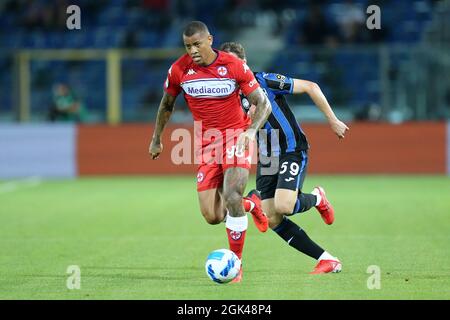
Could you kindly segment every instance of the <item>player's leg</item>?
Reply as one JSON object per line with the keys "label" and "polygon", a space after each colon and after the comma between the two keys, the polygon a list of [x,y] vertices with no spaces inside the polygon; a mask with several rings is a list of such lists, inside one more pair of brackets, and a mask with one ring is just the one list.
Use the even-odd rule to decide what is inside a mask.
{"label": "player's leg", "polygon": [[287,215],[291,215],[307,211],[314,206],[317,209],[325,223],[329,225],[334,222],[334,208],[326,197],[324,189],[319,186],[314,188],[311,193],[304,193],[300,190],[292,190],[280,188],[276,190],[275,199],[275,207],[278,213],[287,213]]}
{"label": "player's leg", "polygon": [[271,199],[266,199],[262,200],[262,208],[266,214],[269,220],[269,227],[272,229],[279,225],[282,222],[284,215],[281,215],[276,212],[274,204],[274,198],[269,198]]}
{"label": "player's leg", "polygon": [[260,192],[261,202],[261,206],[263,211],[266,215],[269,221],[269,227],[272,228],[280,223],[282,219],[284,214],[278,215],[275,209],[274,197],[277,184],[278,180],[278,170],[276,170],[274,174],[270,174],[272,170],[264,170],[272,167],[268,164],[264,165],[259,162],[258,163],[256,179],[256,189]]}
{"label": "player's leg", "polygon": [[212,224],[218,224],[224,221],[225,215],[225,211],[222,197],[221,193],[221,189],[213,188],[215,189],[210,189],[198,192],[199,206],[200,204],[200,210],[207,223]]}
{"label": "player's leg", "polygon": [[322,187],[317,187],[310,193],[303,193],[301,190],[306,174],[306,170],[308,158],[306,150],[299,153],[293,153],[282,156],[280,160],[280,166],[279,179],[277,189],[275,196],[275,207],[278,213],[283,213],[287,215],[308,211],[311,207],[316,207],[325,223],[332,224],[334,220],[334,210],[331,204],[325,196],[325,192]]}
{"label": "player's leg", "polygon": [[241,260],[246,231],[248,226],[248,219],[242,204],[243,194],[248,180],[249,170],[241,167],[228,167],[224,173],[223,194],[224,205],[227,211],[226,226],[230,248]]}
{"label": "player's leg", "polygon": [[312,273],[319,274],[319,273],[340,272],[342,267],[339,259],[333,256],[313,241],[303,229],[285,215],[282,219],[281,223],[271,229],[292,247],[306,255],[318,261],[318,263]]}
{"label": "player's leg", "polygon": [[[249,149],[242,152],[235,150],[235,146],[230,143],[234,138],[234,143],[236,143],[237,136],[230,138],[227,144],[224,145],[224,156],[223,161],[224,165],[223,168],[224,172],[231,167],[239,167],[250,170],[251,166],[251,159],[253,155],[254,145],[250,143]],[[251,213],[254,222],[258,230],[265,233],[268,229],[268,219],[261,207],[261,201],[260,194],[258,190],[253,189],[244,197],[242,203],[244,211]],[[248,180],[248,176],[245,179],[246,182]]]}
{"label": "player's leg", "polygon": [[[286,216],[291,215],[298,205],[299,199],[308,200],[308,204],[302,206],[308,209],[315,205],[315,196],[310,199],[307,197],[299,198],[298,190],[302,187],[306,174],[307,158],[302,154],[289,154],[280,158],[280,170],[278,175],[276,189],[273,193],[275,199],[267,199],[263,200],[263,208],[268,216],[271,229],[292,247],[320,262],[315,269],[315,273],[336,272],[340,271],[341,266],[339,260],[331,255],[312,240],[309,237],[305,231]],[[271,194],[268,190],[263,193]],[[264,188],[264,184],[258,187]]]}
{"label": "player's leg", "polygon": [[305,231],[291,220],[284,214],[279,213],[278,209],[275,205],[275,198],[265,199],[262,202],[262,207],[269,219],[269,226],[275,233],[292,247],[306,255],[311,257],[316,260],[319,260],[326,251],[309,238]]}
{"label": "player's leg", "polygon": [[[198,168],[197,181],[197,186],[199,203],[201,212],[206,221],[210,224],[218,224],[224,221],[226,215],[226,211],[222,194],[223,176],[222,168],[220,166],[212,164],[203,164]],[[245,212],[251,212],[254,219],[259,219],[254,223],[258,223],[257,226],[260,231],[265,232],[268,228],[267,218],[262,211],[260,203],[260,199],[249,194],[247,197],[243,198],[242,204]]]}
{"label": "player's leg", "polygon": [[241,282],[242,278],[242,255],[248,223],[248,219],[243,206],[243,195],[248,179],[249,171],[249,167],[226,167],[224,175],[223,194],[224,203],[227,210],[226,223],[226,230],[228,238],[230,250],[234,252],[241,260],[241,268],[237,277],[231,282]]}
{"label": "player's leg", "polygon": [[318,261],[318,263],[312,273],[317,274],[341,271],[342,266],[339,260],[326,251],[311,239],[303,229],[285,215],[279,214],[275,207],[275,202],[273,198],[271,199],[266,199],[262,201],[262,207],[269,219],[269,225],[272,230],[293,248],[306,255]]}
{"label": "player's leg", "polygon": [[307,211],[311,208],[316,206],[317,196],[313,194],[304,193],[297,189],[295,190],[286,189],[282,188],[277,188],[275,195],[275,208],[277,212],[286,214],[290,215],[298,213]]}
{"label": "player's leg", "polygon": [[[303,230],[285,216],[291,213],[296,201],[297,191],[297,182],[293,182],[285,174],[287,165],[291,166],[291,163],[298,160],[287,157],[282,157],[280,163],[280,169],[278,174],[270,175],[263,175],[261,169],[261,164],[258,165],[257,180],[257,189],[261,191],[262,201],[262,208],[269,219],[269,227],[291,246],[303,253],[316,259],[320,257],[324,251],[309,238]],[[278,189],[281,180],[287,179],[290,184],[282,184],[283,186],[292,188],[294,190],[284,189]],[[284,200],[288,203],[283,207],[280,201]],[[282,199],[280,195],[284,197]]]}
{"label": "player's leg", "polygon": [[216,224],[220,223],[224,220],[226,211],[225,210],[222,197],[223,174],[222,169],[219,164],[201,164],[198,169],[197,178],[197,188],[200,210],[206,221],[210,224]]}
{"label": "player's leg", "polygon": [[275,208],[279,214],[293,214],[306,211],[315,206],[316,200],[316,196],[311,194],[306,194],[298,191],[302,189],[302,187],[306,174],[307,163],[308,159],[306,151],[304,151],[297,153],[290,153],[280,157],[280,168],[278,178],[277,189],[275,193]]}

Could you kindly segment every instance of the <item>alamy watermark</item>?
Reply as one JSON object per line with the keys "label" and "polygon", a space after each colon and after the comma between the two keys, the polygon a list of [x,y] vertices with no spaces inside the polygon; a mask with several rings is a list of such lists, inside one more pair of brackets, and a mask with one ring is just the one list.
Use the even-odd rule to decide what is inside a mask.
{"label": "alamy watermark", "polygon": [[[210,164],[256,164],[258,145],[256,141],[251,141],[247,151],[237,145],[237,138],[245,131],[242,129],[227,129],[224,131],[212,128],[203,131],[202,126],[202,121],[194,121],[193,137],[190,131],[184,128],[178,128],[172,131],[171,138],[171,142],[176,142],[171,151],[171,160],[174,165],[189,164],[201,164],[205,163]],[[279,156],[272,150],[269,154],[267,148],[269,139],[273,149],[279,149],[279,136],[277,128],[270,131],[270,139],[266,129],[261,129],[258,131],[259,155],[259,161],[261,164],[261,175],[272,175],[278,173],[279,163]]]}
{"label": "alamy watermark", "polygon": [[79,6],[75,5],[71,5],[67,7],[66,12],[66,13],[71,15],[66,19],[66,27],[70,30],[80,30],[81,28],[81,10]]}
{"label": "alamy watermark", "polygon": [[375,5],[369,5],[367,8],[366,13],[371,15],[367,18],[366,23],[366,27],[370,30],[379,29],[377,30],[381,29],[381,10],[379,6]]}
{"label": "alamy watermark", "polygon": [[77,265],[70,265],[69,267],[68,265],[66,272],[69,276],[66,281],[66,287],[70,290],[79,289],[77,290],[81,289],[81,271],[79,266]]}
{"label": "alamy watermark", "polygon": [[366,272],[371,275],[368,277],[367,282],[367,287],[369,290],[380,289],[381,289],[381,270],[379,266],[377,265],[369,265]]}

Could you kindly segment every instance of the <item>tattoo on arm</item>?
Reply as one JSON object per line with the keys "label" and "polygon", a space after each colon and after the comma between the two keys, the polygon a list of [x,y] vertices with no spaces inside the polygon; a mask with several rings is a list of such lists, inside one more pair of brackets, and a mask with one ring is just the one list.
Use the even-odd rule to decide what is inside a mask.
{"label": "tattoo on arm", "polygon": [[271,112],[271,107],[270,103],[268,99],[260,87],[248,95],[248,99],[250,103],[256,106],[255,112],[252,118],[252,124],[250,128],[257,130],[262,127],[268,118]]}
{"label": "tattoo on arm", "polygon": [[169,120],[173,110],[176,97],[174,97],[164,92],[164,94],[161,100],[158,111],[156,119],[155,132],[154,130],[153,138],[156,142],[160,142],[161,135],[163,131],[165,126]]}

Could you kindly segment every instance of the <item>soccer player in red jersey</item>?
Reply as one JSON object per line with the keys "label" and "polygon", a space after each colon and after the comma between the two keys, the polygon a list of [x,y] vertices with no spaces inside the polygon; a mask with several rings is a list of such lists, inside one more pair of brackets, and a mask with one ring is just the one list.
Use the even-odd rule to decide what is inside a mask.
{"label": "soccer player in red jersey", "polygon": [[[230,248],[241,260],[248,221],[245,211],[250,211],[259,229],[264,232],[268,227],[268,221],[260,206],[260,199],[253,192],[243,202],[243,195],[248,179],[252,159],[249,155],[251,143],[255,140],[258,129],[264,124],[271,112],[270,104],[251,71],[243,61],[230,54],[212,48],[213,38],[205,24],[199,21],[193,21],[187,25],[183,33],[184,45],[187,53],[181,57],[170,67],[164,87],[164,93],[158,111],[155,130],[149,149],[152,158],[156,159],[162,151],[161,136],[173,110],[175,99],[182,92],[195,121],[201,121],[202,126],[200,155],[202,160],[198,168],[197,181],[197,189],[201,213],[209,224],[217,224],[226,221],[226,229]],[[240,90],[256,108],[251,121],[242,110],[239,95]],[[243,276],[241,272],[234,282],[239,282]]]}

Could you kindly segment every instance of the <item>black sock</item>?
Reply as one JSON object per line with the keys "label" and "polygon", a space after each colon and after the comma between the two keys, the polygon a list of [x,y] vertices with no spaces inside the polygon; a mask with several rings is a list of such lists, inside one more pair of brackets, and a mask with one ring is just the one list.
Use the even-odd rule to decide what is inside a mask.
{"label": "black sock", "polygon": [[272,229],[291,246],[303,253],[317,260],[323,253],[325,251],[309,238],[307,234],[296,224],[290,220],[288,218],[284,217],[282,222],[276,227]]}
{"label": "black sock", "polygon": [[316,195],[311,194],[307,194],[299,192],[297,200],[292,214],[293,214],[306,211],[315,206],[317,199]]}

